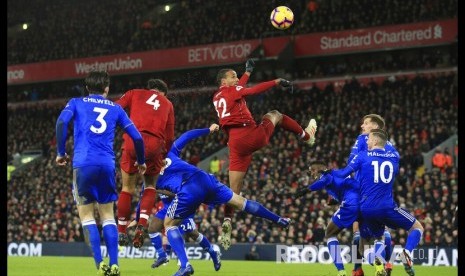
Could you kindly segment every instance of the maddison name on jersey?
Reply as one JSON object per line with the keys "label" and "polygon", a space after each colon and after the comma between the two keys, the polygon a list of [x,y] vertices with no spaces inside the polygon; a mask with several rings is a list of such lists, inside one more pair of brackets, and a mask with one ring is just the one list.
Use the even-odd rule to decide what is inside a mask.
{"label": "maddison name on jersey", "polygon": [[391,152],[382,153],[376,152],[368,151],[367,155],[370,156],[387,157],[396,157],[397,155]]}
{"label": "maddison name on jersey", "polygon": [[116,105],[111,101],[106,99],[98,99],[85,97],[84,99],[83,97],[83,101],[85,102],[89,102],[103,104],[114,106]]}

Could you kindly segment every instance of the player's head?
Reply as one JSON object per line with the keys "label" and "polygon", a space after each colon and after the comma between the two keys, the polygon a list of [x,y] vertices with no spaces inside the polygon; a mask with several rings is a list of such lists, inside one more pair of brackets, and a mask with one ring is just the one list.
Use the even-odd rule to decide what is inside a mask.
{"label": "player's head", "polygon": [[218,86],[232,86],[237,85],[237,84],[239,80],[237,76],[237,73],[232,69],[222,69],[218,72],[217,77],[217,82]]}
{"label": "player's head", "polygon": [[386,131],[382,129],[372,129],[369,134],[367,143],[368,147],[368,149],[372,149],[376,147],[380,148],[384,148],[385,145],[388,139],[388,135]]}
{"label": "player's head", "polygon": [[384,118],[377,114],[368,114],[363,117],[362,122],[361,128],[363,134],[367,134],[373,129],[384,129],[385,127],[385,123]]}
{"label": "player's head", "polygon": [[309,168],[308,172],[311,178],[315,180],[319,178],[322,170],[323,171],[326,170],[328,168],[325,162],[321,160],[317,160],[317,161],[312,162]]}
{"label": "player's head", "polygon": [[110,81],[110,77],[107,71],[101,71],[93,70],[95,71],[91,71],[85,79],[85,84],[86,88],[90,95],[91,94],[98,94],[103,95],[106,97],[109,91]]}
{"label": "player's head", "polygon": [[150,90],[155,90],[159,92],[164,93],[164,95],[167,95],[168,91],[168,87],[166,83],[163,80],[159,79],[149,79],[147,83],[147,89]]}

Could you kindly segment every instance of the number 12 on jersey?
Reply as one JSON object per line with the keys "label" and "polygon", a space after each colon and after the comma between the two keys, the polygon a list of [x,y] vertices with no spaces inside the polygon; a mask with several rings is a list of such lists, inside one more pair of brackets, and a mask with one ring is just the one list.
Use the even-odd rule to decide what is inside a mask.
{"label": "number 12 on jersey", "polygon": [[[219,118],[224,118],[230,116],[230,113],[225,111],[227,110],[227,108],[226,104],[226,100],[224,98],[220,98],[218,101],[214,101],[214,106]],[[219,110],[219,109],[221,109],[221,116]]]}

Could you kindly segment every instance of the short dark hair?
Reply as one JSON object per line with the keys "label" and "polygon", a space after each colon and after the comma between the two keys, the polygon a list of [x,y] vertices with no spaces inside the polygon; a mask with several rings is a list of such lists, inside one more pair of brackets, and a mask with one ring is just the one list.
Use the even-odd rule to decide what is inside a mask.
{"label": "short dark hair", "polygon": [[312,165],[310,166],[315,165],[327,166],[327,163],[325,161],[321,160],[317,160],[315,161],[314,161],[310,164]]}
{"label": "short dark hair", "polygon": [[377,114],[368,114],[363,117],[363,121],[368,118],[372,121],[376,123],[378,125],[379,129],[384,129],[385,127],[385,122],[384,118]]}
{"label": "short dark hair", "polygon": [[226,77],[226,73],[230,71],[234,71],[233,69],[229,68],[224,68],[226,69],[221,69],[218,73],[216,79],[218,86],[221,86],[221,80]]}
{"label": "short dark hair", "polygon": [[149,79],[147,83],[147,89],[155,89],[166,94],[168,93],[168,87],[167,85],[163,80],[159,79]]}
{"label": "short dark hair", "polygon": [[109,87],[110,83],[110,77],[108,72],[107,71],[103,71],[93,70],[95,71],[91,71],[85,79],[85,84],[87,89],[89,93],[93,93],[104,94],[105,92],[106,87]]}
{"label": "short dark hair", "polygon": [[372,134],[380,139],[381,139],[383,145],[387,142],[388,138],[388,134],[385,130],[381,129],[373,129],[369,132]]}

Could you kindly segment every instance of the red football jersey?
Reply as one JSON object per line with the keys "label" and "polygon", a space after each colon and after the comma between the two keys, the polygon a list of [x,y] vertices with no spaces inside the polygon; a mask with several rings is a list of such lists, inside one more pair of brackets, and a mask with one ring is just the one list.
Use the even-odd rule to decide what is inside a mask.
{"label": "red football jersey", "polygon": [[228,127],[243,126],[255,124],[253,116],[248,108],[245,100],[245,96],[257,94],[261,93],[276,85],[274,80],[272,81],[264,82],[249,88],[243,87],[240,83],[244,83],[242,77],[239,85],[226,87],[227,86],[221,86],[218,92],[215,93],[213,97],[213,104],[219,118],[219,123],[222,128],[227,126]]}
{"label": "red football jersey", "polygon": [[172,103],[163,95],[159,92],[155,90],[139,89],[133,89],[126,92],[116,103],[120,105],[125,109],[129,111],[130,118],[140,132],[145,132],[165,140],[167,150],[169,150],[174,139],[174,127],[175,123],[174,110]]}

